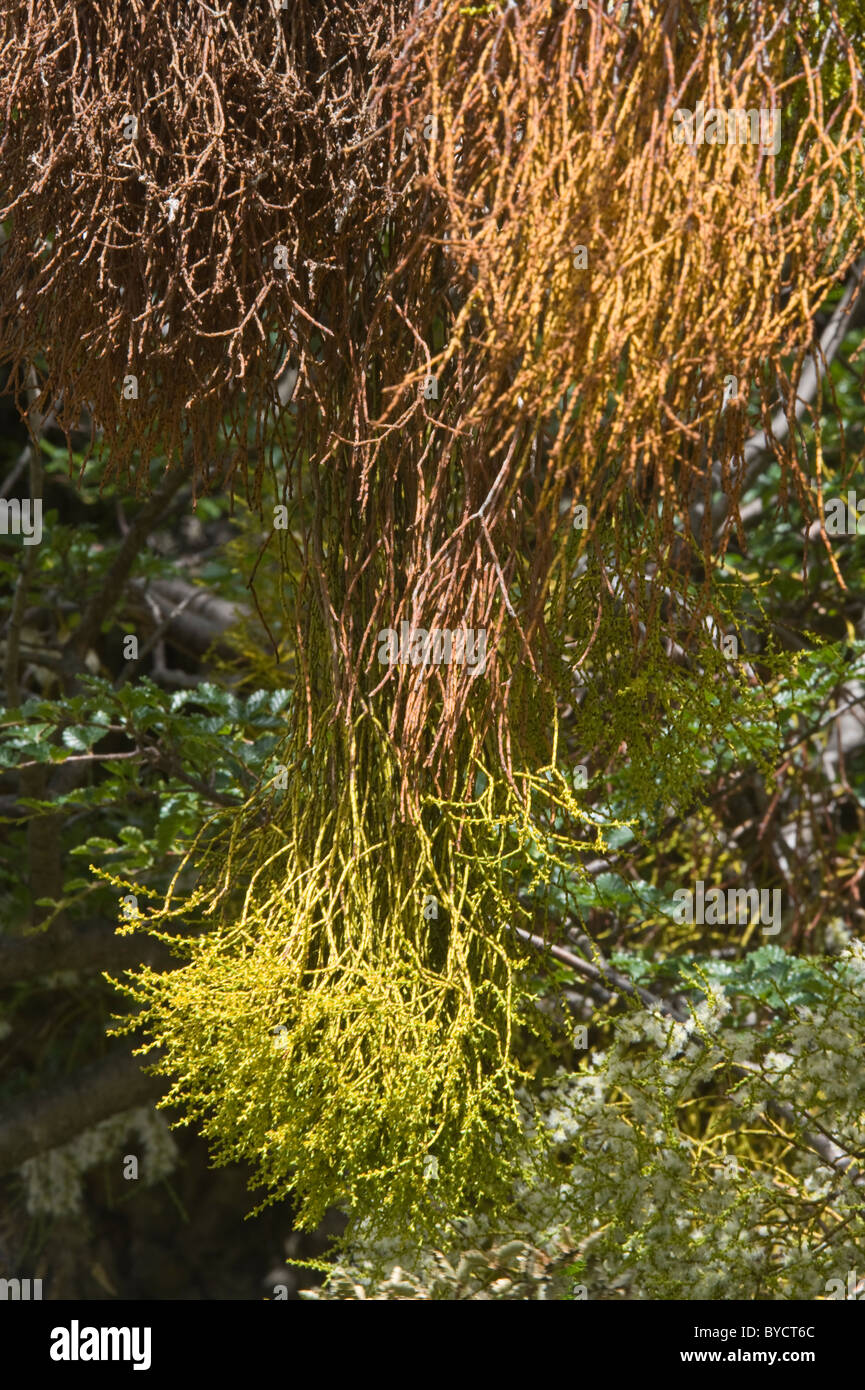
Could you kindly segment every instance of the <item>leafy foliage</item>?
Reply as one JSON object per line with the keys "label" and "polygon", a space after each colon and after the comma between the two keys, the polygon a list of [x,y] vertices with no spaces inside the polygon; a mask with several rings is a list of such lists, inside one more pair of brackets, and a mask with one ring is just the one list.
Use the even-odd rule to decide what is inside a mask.
{"label": "leafy foliage", "polygon": [[[546,1088],[539,1105],[526,1104],[526,1135],[541,1121],[552,1133],[558,1160],[557,1175],[526,1182],[517,1195],[521,1218],[504,1228],[481,1217],[457,1223],[443,1251],[427,1249],[419,1257],[403,1243],[361,1239],[315,1298],[488,1298],[809,1299],[826,1295],[828,1280],[857,1265],[863,1241],[862,1170],[843,1161],[843,1153],[861,1151],[865,1095],[858,1057],[865,1039],[865,953],[859,941],[837,962],[789,963],[788,981],[807,979],[814,1002],[807,1006],[787,987],[776,1031],[737,1027],[729,982],[716,976],[686,1022],[674,1022],[657,1010],[635,1010],[618,1022],[612,1046],[593,1054],[575,1074],[561,1074]],[[782,952],[771,946],[754,953],[732,978],[768,1003],[764,982],[783,988]]]}

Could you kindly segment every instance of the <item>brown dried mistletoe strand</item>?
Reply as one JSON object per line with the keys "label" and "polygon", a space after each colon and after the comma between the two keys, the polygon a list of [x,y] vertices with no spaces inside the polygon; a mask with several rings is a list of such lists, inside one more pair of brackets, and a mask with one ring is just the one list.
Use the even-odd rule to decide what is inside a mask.
{"label": "brown dried mistletoe strand", "polygon": [[[279,416],[273,370],[294,344],[308,347],[320,330],[314,279],[325,263],[324,246],[338,265],[350,258],[358,243],[358,226],[378,210],[374,150],[347,162],[343,146],[366,131],[362,102],[380,47],[395,32],[381,6],[342,3],[323,15],[315,4],[226,9],[220,18],[201,5],[122,6],[109,2],[73,6],[57,3],[4,6],[2,54],[2,213],[15,227],[3,265],[4,354],[13,364],[46,353],[45,393],[61,399],[60,423],[72,431],[86,408],[111,442],[112,466],[120,475],[134,466],[140,479],[155,453],[173,459],[187,434],[193,442],[196,481],[205,481],[227,412],[231,441],[242,456],[261,450]],[[357,193],[355,212],[344,214],[340,255],[339,210],[352,183]],[[130,374],[138,378],[139,399],[124,400],[123,381]],[[59,309],[64,328],[47,333]]]}
{"label": "brown dried mistletoe strand", "polygon": [[[626,607],[636,656],[663,593],[678,626],[684,604],[695,632],[709,607],[693,609],[686,519],[697,498],[710,522],[712,482],[719,476],[728,497],[728,525],[718,544],[703,525],[699,563],[708,576],[738,525],[750,388],[766,423],[778,399],[791,422],[815,308],[862,250],[860,71],[835,21],[835,45],[850,70],[845,95],[831,106],[808,56],[809,4],[708,2],[702,22],[693,7],[635,1],[624,13],[591,0],[587,11],[545,0],[488,8],[347,0],[274,6],[88,3],[6,2],[0,44],[0,218],[13,228],[0,259],[0,352],[19,388],[35,361],[43,387],[39,403],[72,432],[86,409],[110,446],[111,471],[145,481],[154,455],[172,461],[189,440],[197,485],[205,486],[226,445],[255,502],[270,467],[303,532],[282,542],[302,556],[290,598],[311,731],[324,708],[350,721],[360,705],[384,720],[405,770],[425,766],[444,795],[457,786],[456,731],[470,728],[476,747],[492,735],[508,766],[521,738],[511,679],[521,666],[545,689],[557,680],[553,612],[573,578],[572,506],[588,506],[584,553],[593,552],[612,602]],[[407,619],[416,628],[486,627],[490,654],[483,678],[458,665],[425,670],[377,665],[376,634]],[[675,110],[698,103],[725,109],[761,108],[799,122],[791,153],[750,141],[692,149],[673,140]],[[785,475],[800,464],[798,434],[772,443]],[[289,364],[298,372],[292,406],[282,407],[276,381]],[[592,602],[576,649],[586,648],[597,616]],[[737,378],[739,395],[722,409],[725,377]],[[138,377],[139,398],[123,397],[127,377]]]}

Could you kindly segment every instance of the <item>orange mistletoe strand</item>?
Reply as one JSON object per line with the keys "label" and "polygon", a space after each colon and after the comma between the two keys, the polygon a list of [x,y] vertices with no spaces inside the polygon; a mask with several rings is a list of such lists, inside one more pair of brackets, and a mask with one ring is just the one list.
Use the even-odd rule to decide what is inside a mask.
{"label": "orange mistletoe strand", "polygon": [[[563,673],[552,616],[591,550],[607,600],[624,611],[637,657],[662,603],[679,641],[702,630],[712,573],[734,528],[754,456],[774,454],[785,478],[803,473],[798,421],[819,418],[814,393],[801,405],[817,307],[863,253],[861,73],[835,16],[826,31],[843,94],[827,94],[810,2],[589,5],[586,10],[544,0],[482,8],[353,0],[258,7],[34,1],[6,4],[0,34],[0,213],[11,229],[0,256],[0,355],[20,388],[35,363],[42,397],[70,432],[86,414],[104,433],[114,471],[146,476],[152,457],[188,448],[201,486],[225,453],[255,499],[278,445],[281,489],[296,503],[302,558],[293,617],[313,730],[325,709],[350,722],[360,704],[390,730],[404,778],[422,773],[446,796],[458,785],[457,730],[518,753],[522,678],[547,700]],[[484,631],[485,664],[381,661],[381,633]],[[752,447],[757,422],[768,424],[781,401],[788,426]],[[589,648],[598,603],[572,637],[575,652]]]}

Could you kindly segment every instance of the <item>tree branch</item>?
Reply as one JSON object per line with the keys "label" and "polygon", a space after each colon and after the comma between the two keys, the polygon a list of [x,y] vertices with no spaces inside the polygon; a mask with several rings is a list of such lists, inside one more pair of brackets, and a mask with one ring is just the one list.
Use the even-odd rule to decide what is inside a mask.
{"label": "tree branch", "polygon": [[132,969],[141,964],[163,969],[175,963],[166,946],[152,938],[118,936],[107,923],[104,927],[90,926],[78,930],[66,929],[41,933],[23,937],[0,937],[0,988],[34,977],[59,971],[87,971]]}
{"label": "tree branch", "polygon": [[[99,1061],[83,1069],[36,1097],[29,1095],[21,1097],[8,1106],[0,1124],[0,1176],[10,1173],[30,1158],[68,1142],[82,1131],[115,1114],[157,1099],[166,1089],[165,1078],[145,1075],[138,1061],[124,1048],[117,1048]],[[155,1059],[158,1054],[152,1053],[147,1060]]]}
{"label": "tree branch", "polygon": [[188,479],[188,469],[182,466],[168,472],[132,524],[123,540],[117,555],[99,589],[90,599],[79,626],[75,630],[63,649],[63,669],[70,675],[76,672],[80,663],[95,640],[106,618],[118,604],[138,553],[155,523],[162,515],[176,494]]}

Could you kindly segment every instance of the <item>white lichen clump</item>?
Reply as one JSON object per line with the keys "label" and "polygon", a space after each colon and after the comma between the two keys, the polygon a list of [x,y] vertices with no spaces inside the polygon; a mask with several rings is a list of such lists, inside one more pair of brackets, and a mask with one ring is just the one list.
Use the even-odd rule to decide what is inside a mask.
{"label": "white lichen clump", "polygon": [[151,1107],[140,1107],[112,1117],[85,1131],[68,1144],[49,1151],[23,1163],[19,1170],[25,1185],[27,1210],[32,1215],[63,1217],[80,1215],[83,1203],[82,1175],[100,1163],[112,1159],[122,1164],[129,1137],[136,1134],[140,1143],[139,1176],[147,1187],[167,1176],[176,1166],[177,1149],[164,1117]]}

